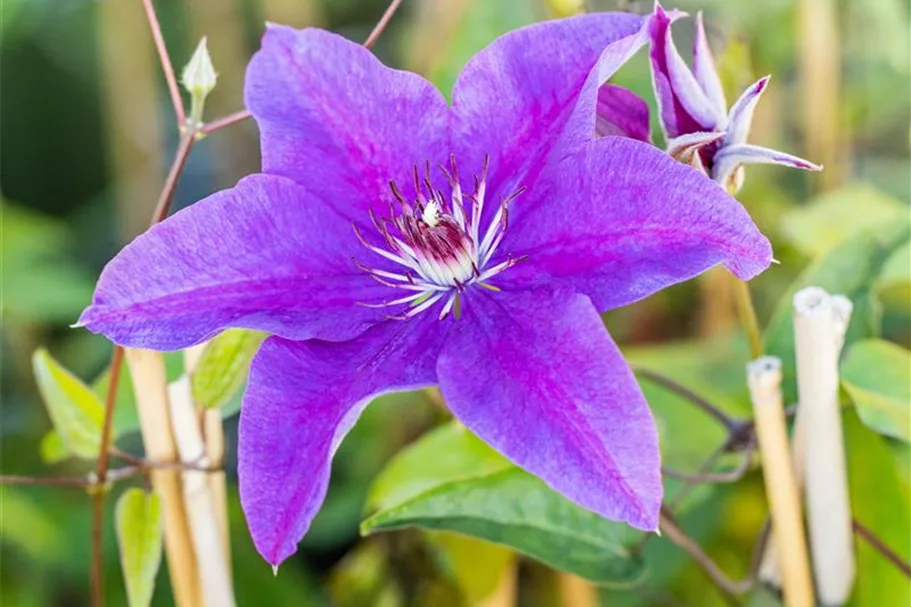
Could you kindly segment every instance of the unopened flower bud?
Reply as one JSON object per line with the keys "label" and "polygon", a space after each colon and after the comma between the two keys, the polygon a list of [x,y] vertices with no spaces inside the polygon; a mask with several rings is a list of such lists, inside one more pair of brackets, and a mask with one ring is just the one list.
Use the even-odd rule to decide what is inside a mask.
{"label": "unopened flower bud", "polygon": [[191,102],[190,121],[194,124],[200,124],[206,98],[216,85],[217,76],[208,51],[206,37],[203,36],[191,58],[184,68],[182,74],[182,84],[191,95]]}

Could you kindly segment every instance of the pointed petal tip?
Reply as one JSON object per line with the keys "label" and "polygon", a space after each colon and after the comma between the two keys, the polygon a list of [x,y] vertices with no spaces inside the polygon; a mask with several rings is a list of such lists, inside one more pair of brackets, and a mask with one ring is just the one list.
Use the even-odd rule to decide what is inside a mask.
{"label": "pointed petal tip", "polygon": [[279,569],[279,564],[272,564],[271,567],[273,574],[274,577],[277,577]]}
{"label": "pointed petal tip", "polygon": [[86,328],[90,330],[89,326],[92,322],[94,314],[97,310],[97,306],[93,304],[86,307],[75,322],[69,326],[74,329]]}

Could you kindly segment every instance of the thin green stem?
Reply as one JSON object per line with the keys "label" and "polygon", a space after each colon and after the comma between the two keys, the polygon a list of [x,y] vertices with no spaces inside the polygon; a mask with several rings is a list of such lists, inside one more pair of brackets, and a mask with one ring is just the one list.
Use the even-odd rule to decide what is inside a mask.
{"label": "thin green stem", "polygon": [[758,321],[749,286],[747,282],[739,280],[735,280],[735,298],[741,323],[747,335],[749,341],[751,354],[751,359],[755,360],[763,355],[762,338]]}

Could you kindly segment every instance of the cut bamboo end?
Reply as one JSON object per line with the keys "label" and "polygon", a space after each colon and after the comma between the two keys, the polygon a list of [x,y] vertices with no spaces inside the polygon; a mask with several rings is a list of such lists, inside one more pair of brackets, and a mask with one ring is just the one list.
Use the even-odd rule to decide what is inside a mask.
{"label": "cut bamboo end", "polygon": [[842,296],[831,296],[822,289],[811,287],[798,292],[794,297],[794,324],[797,359],[798,394],[803,424],[801,435],[804,446],[802,460],[809,538],[819,602],[826,605],[841,605],[849,599],[855,576],[855,561],[851,510],[849,497],[839,395],[838,361],[851,311],[851,302]]}
{"label": "cut bamboo end", "polygon": [[[224,554],[222,537],[219,526],[206,472],[199,470],[185,470],[182,474],[184,502],[198,565],[199,577],[204,599],[203,605],[214,607],[230,607],[235,604],[227,560]],[[181,461],[188,464],[209,465],[199,420],[192,398],[190,378],[184,374],[180,379],[169,385],[170,410],[174,436]]]}
{"label": "cut bamboo end", "polygon": [[[182,497],[180,476],[176,470],[158,469],[151,473],[152,489],[162,498],[164,529],[164,542],[173,594],[177,607],[195,607],[202,604],[197,571],[197,563]],[[172,435],[168,401],[166,371],[161,353],[126,348],[125,359],[131,373],[146,456],[151,459],[162,462],[177,462],[177,449]]]}
{"label": "cut bamboo end", "polygon": [[773,357],[762,357],[747,364],[747,379],[754,410],[755,427],[762,461],[766,492],[770,508],[772,525],[776,532],[777,559],[781,565],[784,598],[787,607],[814,607],[814,597],[797,486],[790,455],[780,386],[782,376],[780,359]]}

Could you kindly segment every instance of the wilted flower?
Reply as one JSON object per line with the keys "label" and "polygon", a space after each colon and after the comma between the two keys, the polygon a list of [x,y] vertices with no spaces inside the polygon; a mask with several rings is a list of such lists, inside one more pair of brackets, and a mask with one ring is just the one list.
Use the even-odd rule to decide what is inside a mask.
{"label": "wilted flower", "polygon": [[107,266],[81,324],[127,346],[168,350],[196,344],[231,326],[272,332],[253,362],[240,420],[239,475],[242,502],[256,547],[274,565],[293,553],[326,495],[332,455],[367,403],[378,394],[438,385],[452,413],[482,439],[580,505],[644,530],[656,530],[662,493],[656,427],[631,371],[601,323],[599,312],[633,302],[721,263],[746,280],[770,264],[771,249],[738,202],[703,175],[634,138],[595,137],[597,106],[599,130],[624,132],[625,115],[611,119],[611,104],[598,104],[600,88],[622,62],[648,39],[642,18],[626,14],[594,14],[534,25],[505,35],[470,60],[454,86],[451,108],[431,84],[414,74],[385,67],[366,49],[326,31],[270,26],[247,74],[246,101],[260,127],[263,171],[180,212],[132,242]]}
{"label": "wilted flower", "polygon": [[651,47],[650,52],[654,87],[669,153],[676,158],[703,171],[728,190],[734,192],[740,189],[743,179],[743,165],[762,163],[780,164],[813,171],[820,170],[820,166],[790,154],[747,143],[754,110],[770,79],[768,75],[749,87],[734,104],[729,111],[721,83],[707,39],[701,13],[697,15],[692,71],[688,68],[674,45],[671,33],[671,23],[683,13],[675,11],[668,15],[657,1],[650,27]]}

